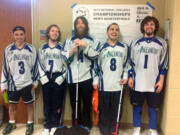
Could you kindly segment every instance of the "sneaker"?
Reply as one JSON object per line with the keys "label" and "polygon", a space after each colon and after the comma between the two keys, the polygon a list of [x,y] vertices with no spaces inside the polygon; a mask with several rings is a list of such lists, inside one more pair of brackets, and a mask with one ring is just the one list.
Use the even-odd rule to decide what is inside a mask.
{"label": "sneaker", "polygon": [[51,128],[50,135],[54,135],[55,132],[57,128]]}
{"label": "sneaker", "polygon": [[42,135],[50,135],[49,129],[44,129],[42,133]]}
{"label": "sneaker", "polygon": [[140,135],[140,127],[135,127],[133,130],[133,134],[131,135]]}
{"label": "sneaker", "polygon": [[8,123],[3,131],[3,135],[8,135],[6,134],[12,133],[10,132],[16,128],[16,124],[14,123]]}
{"label": "sneaker", "polygon": [[157,130],[153,129],[150,129],[149,131],[149,135],[158,135],[158,134]]}
{"label": "sneaker", "polygon": [[34,124],[32,122],[31,124],[27,124],[26,127],[26,135],[32,135],[34,131]]}

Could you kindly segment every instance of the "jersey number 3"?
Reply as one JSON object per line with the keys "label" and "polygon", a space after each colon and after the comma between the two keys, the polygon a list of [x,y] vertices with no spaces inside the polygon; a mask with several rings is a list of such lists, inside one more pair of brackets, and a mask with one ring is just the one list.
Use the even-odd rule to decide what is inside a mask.
{"label": "jersey number 3", "polygon": [[110,67],[111,71],[115,71],[116,69],[116,59],[114,58],[113,57],[110,61]]}
{"label": "jersey number 3", "polygon": [[24,63],[25,62],[22,61],[18,62],[18,64],[19,68],[20,66],[19,72],[20,74],[24,74],[25,72]]}

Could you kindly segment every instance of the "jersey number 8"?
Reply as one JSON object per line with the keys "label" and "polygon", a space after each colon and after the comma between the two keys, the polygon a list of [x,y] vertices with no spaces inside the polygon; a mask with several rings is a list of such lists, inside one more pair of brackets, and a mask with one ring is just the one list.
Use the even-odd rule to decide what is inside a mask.
{"label": "jersey number 8", "polygon": [[110,61],[110,67],[111,71],[115,71],[116,69],[116,59],[114,58],[113,57]]}

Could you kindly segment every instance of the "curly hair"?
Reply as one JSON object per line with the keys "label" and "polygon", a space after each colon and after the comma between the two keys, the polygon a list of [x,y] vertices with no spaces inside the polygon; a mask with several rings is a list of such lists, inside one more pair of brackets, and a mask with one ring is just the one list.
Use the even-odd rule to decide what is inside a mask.
{"label": "curly hair", "polygon": [[145,24],[146,24],[151,21],[153,21],[155,25],[155,29],[154,34],[155,36],[156,34],[159,29],[159,21],[157,20],[158,19],[152,16],[147,16],[142,20],[141,25],[141,33],[145,34],[143,33],[145,33],[144,28]]}

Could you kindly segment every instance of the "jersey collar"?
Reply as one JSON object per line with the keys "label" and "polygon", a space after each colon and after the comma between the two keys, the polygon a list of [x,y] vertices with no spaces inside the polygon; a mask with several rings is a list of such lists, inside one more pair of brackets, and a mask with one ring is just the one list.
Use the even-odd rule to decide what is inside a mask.
{"label": "jersey collar", "polygon": [[93,38],[90,36],[88,35],[84,37],[74,36],[72,36],[71,40],[81,39],[85,38],[93,41]]}

